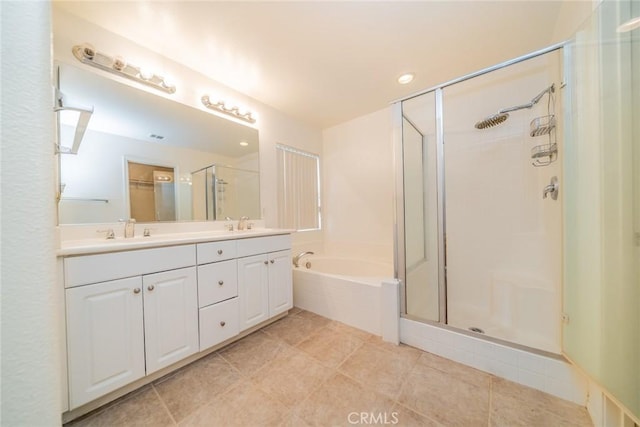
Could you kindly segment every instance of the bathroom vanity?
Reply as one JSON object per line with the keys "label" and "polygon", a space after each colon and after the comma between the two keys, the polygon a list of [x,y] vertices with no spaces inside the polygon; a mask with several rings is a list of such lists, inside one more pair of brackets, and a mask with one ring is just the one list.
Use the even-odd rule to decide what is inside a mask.
{"label": "bathroom vanity", "polygon": [[110,240],[84,239],[63,242],[58,253],[62,268],[65,304],[68,395],[69,399],[64,418],[70,420],[216,350],[284,316],[292,306],[291,230],[254,229],[234,232],[215,230]]}

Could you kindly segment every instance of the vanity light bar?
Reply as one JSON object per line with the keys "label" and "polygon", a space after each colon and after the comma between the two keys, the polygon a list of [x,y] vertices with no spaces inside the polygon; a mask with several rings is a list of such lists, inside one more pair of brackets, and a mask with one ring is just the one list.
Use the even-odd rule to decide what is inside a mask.
{"label": "vanity light bar", "polygon": [[211,102],[209,95],[203,95],[201,99],[202,104],[207,108],[224,113],[238,119],[240,119],[252,124],[256,122],[256,120],[250,111],[248,111],[241,113],[239,107],[233,107],[229,108],[226,106],[224,101]]}
{"label": "vanity light bar", "polygon": [[170,94],[175,93],[176,89],[174,85],[167,83],[163,77],[150,72],[148,73],[144,70],[132,64],[128,64],[123,58],[117,56],[113,57],[97,51],[91,44],[75,45],[72,49],[74,56],[81,62],[111,73],[130,79]]}

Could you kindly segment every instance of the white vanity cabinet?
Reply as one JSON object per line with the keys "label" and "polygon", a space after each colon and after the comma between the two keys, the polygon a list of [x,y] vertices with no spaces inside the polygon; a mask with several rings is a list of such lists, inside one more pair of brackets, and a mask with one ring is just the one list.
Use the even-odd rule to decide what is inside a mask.
{"label": "white vanity cabinet", "polygon": [[144,324],[145,337],[146,371],[147,375],[181,360],[199,351],[198,314],[196,267],[179,269],[143,276]]}
{"label": "white vanity cabinet", "polygon": [[69,388],[69,402],[72,409],[145,376],[144,334],[143,317],[142,277],[134,277],[67,289],[66,294],[67,348]]}
{"label": "white vanity cabinet", "polygon": [[242,240],[238,242],[238,274],[238,290],[240,322],[240,331],[245,330],[291,308],[292,301],[291,244],[290,235],[277,236]]}
{"label": "white vanity cabinet", "polygon": [[[202,351],[233,337],[239,333],[237,266],[237,259],[198,265],[199,314],[200,332],[200,350]],[[198,253],[203,252],[198,244]],[[235,241],[233,241],[235,251]]]}
{"label": "white vanity cabinet", "polygon": [[186,363],[185,359],[194,360],[222,343],[229,342],[251,327],[257,327],[292,308],[291,237],[288,233],[261,237],[247,237],[129,250],[114,250],[91,254],[65,254],[63,259],[64,273],[69,400],[69,411],[83,413],[132,389],[152,381]]}
{"label": "white vanity cabinet", "polygon": [[[176,247],[75,257],[65,259],[66,294],[68,368],[70,408],[75,408],[182,359],[198,351],[198,308],[194,245]],[[111,278],[137,271],[137,276],[94,283],[92,277]],[[168,266],[175,267],[187,264],[193,266],[149,274],[144,273],[165,269],[168,257],[172,259]],[[124,265],[118,263],[124,255],[129,255]],[[89,274],[92,268],[95,274]]]}

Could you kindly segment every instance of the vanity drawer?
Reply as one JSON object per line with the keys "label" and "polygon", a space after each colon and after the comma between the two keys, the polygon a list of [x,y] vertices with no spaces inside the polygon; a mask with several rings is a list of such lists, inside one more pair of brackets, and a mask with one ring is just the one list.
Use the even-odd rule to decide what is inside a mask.
{"label": "vanity drawer", "polygon": [[107,281],[117,279],[193,266],[196,262],[196,254],[195,245],[182,245],[169,247],[148,249],[69,257],[64,259],[65,288]]}
{"label": "vanity drawer", "polygon": [[199,307],[203,307],[212,304],[232,298],[237,296],[238,287],[237,284],[237,261],[235,260],[226,261],[198,266],[198,293]]}
{"label": "vanity drawer", "polygon": [[228,300],[199,309],[200,335],[200,352],[235,336],[239,333],[238,298]]}
{"label": "vanity drawer", "polygon": [[198,264],[204,264],[214,262],[227,260],[235,258],[237,255],[237,245],[235,240],[224,240],[226,241],[221,241],[197,244],[197,258]]}
{"label": "vanity drawer", "polygon": [[244,257],[271,252],[290,249],[291,247],[291,237],[291,234],[281,235],[255,238],[238,239],[238,257]]}

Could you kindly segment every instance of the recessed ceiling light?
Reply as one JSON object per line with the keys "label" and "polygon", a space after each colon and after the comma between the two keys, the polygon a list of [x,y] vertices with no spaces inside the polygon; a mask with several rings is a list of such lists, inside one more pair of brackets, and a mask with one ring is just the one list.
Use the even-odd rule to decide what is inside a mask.
{"label": "recessed ceiling light", "polygon": [[249,143],[245,141],[241,141],[239,144],[244,147],[248,146],[249,144]]}
{"label": "recessed ceiling light", "polygon": [[397,80],[399,84],[407,84],[414,80],[414,74],[412,73],[407,73],[402,75],[397,79]]}
{"label": "recessed ceiling light", "polygon": [[619,26],[618,27],[616,31],[619,33],[628,32],[638,28],[640,28],[640,16],[633,18],[625,22]]}

